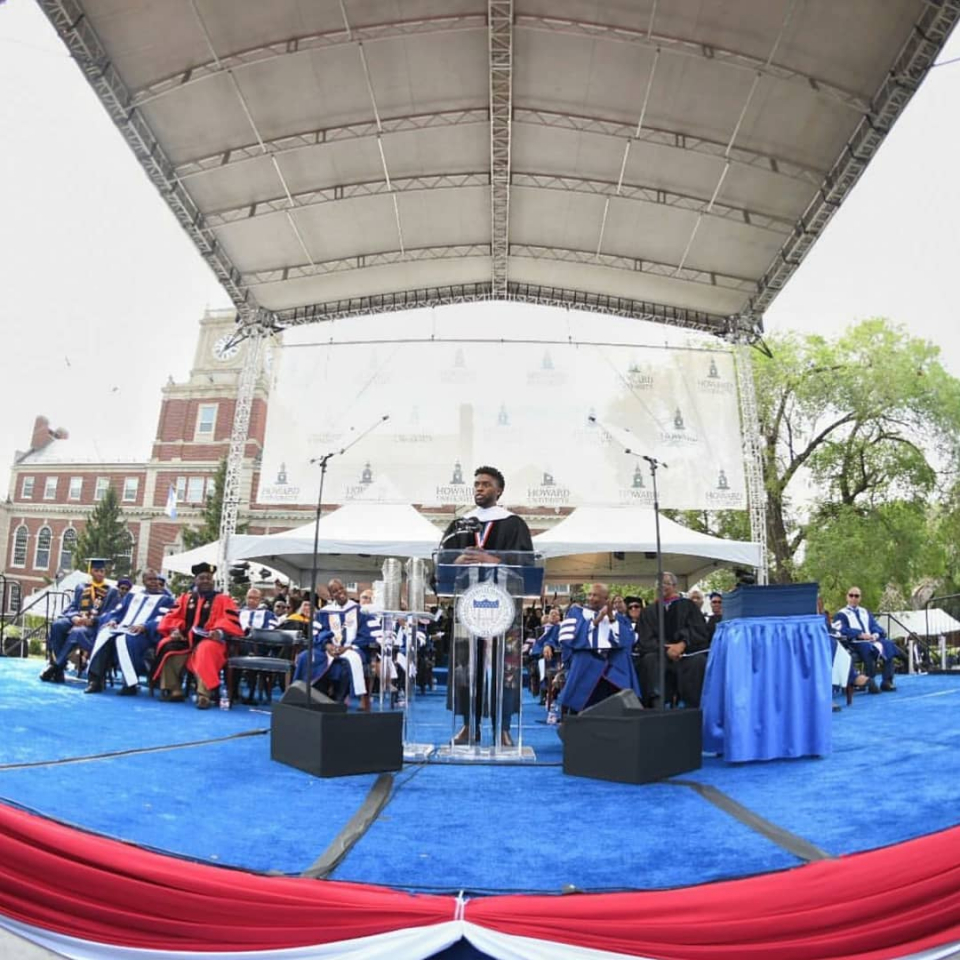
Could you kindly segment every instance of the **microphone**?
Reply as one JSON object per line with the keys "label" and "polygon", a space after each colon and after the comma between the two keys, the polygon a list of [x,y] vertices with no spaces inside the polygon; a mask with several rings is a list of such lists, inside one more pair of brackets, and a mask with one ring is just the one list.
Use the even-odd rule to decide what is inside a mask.
{"label": "microphone", "polygon": [[442,547],[450,540],[461,534],[475,532],[479,531],[483,526],[478,519],[474,517],[461,517],[455,519],[451,531],[442,540],[440,546]]}

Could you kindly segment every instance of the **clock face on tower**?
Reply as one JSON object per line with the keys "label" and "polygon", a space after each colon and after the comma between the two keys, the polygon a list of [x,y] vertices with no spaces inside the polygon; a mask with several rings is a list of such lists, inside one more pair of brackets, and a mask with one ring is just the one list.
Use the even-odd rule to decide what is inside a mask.
{"label": "clock face on tower", "polygon": [[223,362],[230,360],[238,354],[240,349],[240,342],[231,343],[231,335],[227,334],[219,338],[214,344],[212,348],[212,352],[214,359]]}

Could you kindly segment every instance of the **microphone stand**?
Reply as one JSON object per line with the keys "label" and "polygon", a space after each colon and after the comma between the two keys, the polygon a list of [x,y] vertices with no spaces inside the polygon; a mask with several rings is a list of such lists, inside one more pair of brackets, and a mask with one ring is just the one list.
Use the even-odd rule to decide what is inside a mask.
{"label": "microphone stand", "polygon": [[645,460],[649,465],[652,482],[657,572],[656,598],[658,631],[658,661],[657,665],[658,689],[656,700],[656,709],[662,711],[666,710],[665,697],[665,671],[666,665],[665,642],[665,612],[663,600],[663,564],[661,543],[657,472],[660,467],[667,469],[667,464],[651,456],[637,452],[627,445],[632,437],[629,431],[622,431],[609,427],[602,423],[594,416],[589,416],[589,420],[597,424],[615,440],[624,445],[624,453]]}
{"label": "microphone stand", "polygon": [[653,487],[656,547],[657,575],[657,609],[659,642],[658,649],[658,694],[657,709],[661,711],[666,710],[665,697],[665,669],[666,665],[665,644],[665,612],[663,600],[663,568],[659,516],[659,508],[657,478],[657,470],[659,466],[666,466],[653,457],[645,455],[639,455],[649,463]]}
{"label": "microphone stand", "polygon": [[383,415],[366,429],[341,448],[311,459],[309,464],[319,464],[321,470],[315,520],[312,560],[311,591],[310,605],[311,609],[310,620],[308,624],[306,641],[307,647],[307,686],[306,705],[308,710],[313,706],[312,689],[313,652],[314,648],[313,628],[318,606],[319,525],[322,513],[322,501],[325,478],[329,461],[334,457],[345,453],[383,423],[389,419],[389,415]]}

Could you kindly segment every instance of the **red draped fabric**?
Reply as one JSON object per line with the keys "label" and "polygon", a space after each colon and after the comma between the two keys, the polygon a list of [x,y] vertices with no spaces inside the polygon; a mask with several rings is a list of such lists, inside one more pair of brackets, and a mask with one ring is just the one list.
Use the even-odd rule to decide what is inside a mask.
{"label": "red draped fabric", "polygon": [[826,960],[830,958],[894,958],[960,940],[960,827],[891,847],[812,864],[779,873],[667,891],[595,895],[491,897],[468,902],[464,917],[476,925],[508,934],[666,960],[743,960],[754,956],[782,960]]}
{"label": "red draped fabric", "polygon": [[178,859],[84,832],[0,804],[0,918],[83,941],[157,951],[175,950],[198,954],[220,951],[265,951],[342,942],[422,929],[425,943],[440,924],[463,920],[462,935],[485,933],[484,949],[510,957],[545,955],[535,941],[662,960],[730,960],[776,956],[777,960],[885,960],[960,942],[960,827],[888,848],[812,864],[779,873],[667,891],[559,896],[502,896],[460,902],[452,896],[413,895],[371,886],[260,875]]}
{"label": "red draped fabric", "polygon": [[327,943],[453,920],[456,907],[454,898],[407,894],[382,888],[316,880],[267,876],[180,860],[77,830],[0,804],[0,913],[14,920],[91,941],[143,948],[198,951],[259,950]]}

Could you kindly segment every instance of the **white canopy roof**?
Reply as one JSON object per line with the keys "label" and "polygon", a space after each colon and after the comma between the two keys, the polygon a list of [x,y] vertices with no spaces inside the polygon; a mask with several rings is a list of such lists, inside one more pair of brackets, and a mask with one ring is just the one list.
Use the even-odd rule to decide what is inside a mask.
{"label": "white canopy roof", "polygon": [[743,325],[752,330],[855,184],[938,54],[958,17],[957,3],[901,0],[800,3],[778,0],[596,2],[592,0],[368,0],[350,3],[236,0],[37,0],[146,172],[248,322],[263,312],[278,326],[443,303],[506,298],[653,319],[722,334]]}
{"label": "white canopy roof", "polygon": [[[405,504],[351,503],[321,517],[319,528],[318,552],[320,556],[319,570],[325,573],[335,573],[347,579],[374,579],[378,573],[382,557],[414,557],[429,558],[438,545],[442,532],[412,507]],[[315,523],[311,522],[295,529],[270,535],[237,537],[230,550],[230,559],[256,561],[279,570],[302,583],[308,582],[312,570]]]}
{"label": "white canopy roof", "polygon": [[944,610],[937,608],[927,610],[917,610],[886,612],[879,615],[890,638],[896,640],[914,634],[920,637],[935,637],[960,631],[960,622]]}
{"label": "white canopy roof", "polygon": [[[580,507],[555,527],[534,537],[533,545],[547,560],[548,580],[580,582],[593,578],[627,582],[656,577],[656,534],[652,509],[632,507]],[[697,532],[661,516],[660,526],[663,569],[674,573],[684,582],[693,582],[718,567],[741,566],[751,568],[759,565],[759,545],[751,542],[725,540]]]}

